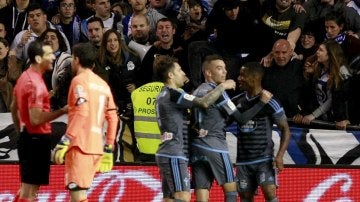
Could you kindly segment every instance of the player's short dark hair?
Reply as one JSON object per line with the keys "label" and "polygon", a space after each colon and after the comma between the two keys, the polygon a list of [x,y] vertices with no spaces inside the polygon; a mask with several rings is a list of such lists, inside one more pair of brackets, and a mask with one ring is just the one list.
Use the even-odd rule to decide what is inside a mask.
{"label": "player's short dark hair", "polygon": [[41,56],[41,58],[44,54],[44,52],[43,48],[44,44],[39,40],[37,40],[30,42],[30,43],[27,50],[28,56],[30,63],[36,63],[35,57],[37,56]]}
{"label": "player's short dark hair", "polygon": [[264,74],[264,69],[259,62],[248,62],[244,64],[243,67],[246,67],[246,72],[253,76],[258,75],[261,77],[259,78],[263,78]]}
{"label": "player's short dark hair", "polygon": [[97,51],[93,44],[89,43],[78,43],[73,46],[73,50],[72,53],[74,57],[78,57],[79,59],[79,63],[85,68],[93,68],[96,60],[97,58]]}
{"label": "player's short dark hair", "polygon": [[162,82],[166,82],[168,78],[168,73],[173,70],[175,66],[174,64],[178,62],[179,61],[175,58],[167,55],[155,55],[155,58],[153,64],[153,69],[155,77],[155,80],[158,80]]}

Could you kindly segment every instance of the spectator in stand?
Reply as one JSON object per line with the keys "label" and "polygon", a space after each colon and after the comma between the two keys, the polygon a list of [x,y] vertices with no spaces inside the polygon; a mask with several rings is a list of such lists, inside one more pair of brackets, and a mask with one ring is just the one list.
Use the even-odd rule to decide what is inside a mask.
{"label": "spectator in stand", "polygon": [[131,7],[129,3],[126,2],[128,1],[119,1],[121,2],[116,2],[111,5],[111,11],[115,14],[119,16],[121,16],[121,18],[123,18],[131,13]]}
{"label": "spectator in stand", "polygon": [[188,53],[189,68],[191,72],[190,79],[195,87],[199,85],[203,82],[201,67],[203,58],[209,55],[216,53],[222,55],[225,61],[228,73],[228,78],[236,79],[238,72],[238,66],[253,56],[257,47],[253,43],[258,39],[253,39],[255,32],[255,17],[251,15],[251,12],[245,7],[241,7],[237,0],[221,0],[214,5],[216,6],[210,14],[206,22],[206,29],[208,34],[213,33],[216,29],[216,33],[213,35],[215,39],[210,42],[205,41],[193,42],[189,44]]}
{"label": "spectator in stand", "polygon": [[64,33],[68,40],[71,48],[74,44],[80,42],[81,30],[81,21],[79,17],[76,13],[76,7],[75,0],[59,0],[59,14],[53,17],[51,21],[55,25],[56,29],[57,29]]}
{"label": "spectator in stand", "polygon": [[[124,44],[119,33],[114,29],[110,29],[104,33],[99,52],[99,58],[96,67],[93,71],[106,81],[109,85],[115,100],[121,120],[122,128],[125,128],[125,123],[128,127],[131,134],[133,145],[133,153],[135,156],[136,141],[134,133],[134,127],[133,122],[134,122],[132,102],[131,99],[131,93],[143,83],[137,79],[137,75],[141,74],[139,70],[141,66],[140,58]],[[120,134],[119,141],[115,148],[116,152],[120,147],[120,161],[124,161],[122,139],[125,132],[121,131],[117,134]]]}
{"label": "spectator in stand", "polygon": [[133,16],[131,20],[131,31],[132,33],[129,38],[130,40],[134,40],[137,43],[144,45],[151,45],[156,41],[156,37],[155,34],[150,32],[150,27],[148,18],[144,15],[142,14],[138,14],[140,15]]}
{"label": "spectator in stand", "polygon": [[51,95],[51,109],[58,109],[66,105],[67,103],[68,92],[70,84],[71,78],[71,61],[72,59],[70,54],[66,52],[66,45],[59,31],[55,29],[48,29],[38,38],[45,44],[51,46],[54,56],[55,54],[55,59],[52,64],[52,69],[44,73],[43,76],[46,85]]}
{"label": "spectator in stand", "polygon": [[344,32],[345,24],[345,19],[342,12],[338,12],[334,11],[329,13],[325,16],[325,19],[326,40],[333,40],[340,44],[343,50],[349,64],[358,56],[360,56],[360,39],[353,35],[345,31]]}
{"label": "spectator in stand", "polygon": [[303,4],[305,9],[308,16],[309,23],[314,25],[318,27],[315,31],[316,31],[316,37],[320,39],[324,39],[325,37],[324,19],[327,14],[334,10],[337,11],[342,11],[345,19],[345,24],[344,31],[351,32],[355,34],[358,39],[360,35],[360,15],[352,8],[348,7],[340,0],[309,0]]}
{"label": "spectator in stand", "polygon": [[108,0],[91,0],[92,5],[94,9],[95,13],[94,15],[82,21],[81,26],[81,31],[85,38],[89,39],[88,32],[87,34],[88,27],[87,29],[88,24],[88,20],[93,17],[97,17],[101,19],[103,22],[104,27],[104,31],[111,29],[117,29],[118,23],[121,23],[122,17],[115,14],[111,12],[110,1]]}
{"label": "spectator in stand", "polygon": [[[176,34],[180,41],[182,49],[184,50],[184,54],[187,58],[188,52],[188,47],[191,42],[196,41],[207,41],[207,34],[205,30],[205,26],[207,15],[202,6],[200,0],[184,0],[184,1],[178,16],[177,27],[177,34]],[[184,67],[188,68],[189,65],[186,57],[184,60]]]}
{"label": "spectator in stand", "polygon": [[29,68],[21,74],[14,88],[13,99],[11,106],[11,115],[17,132],[20,133],[17,149],[18,153],[20,168],[21,183],[19,191],[15,197],[14,201],[34,201],[41,185],[49,185],[51,150],[51,141],[50,136],[52,131],[50,121],[54,120],[67,112],[67,106],[55,111],[50,111],[50,99],[48,91],[42,78],[42,74],[51,68],[52,61],[55,59],[51,47],[36,40],[29,44],[28,52],[30,63]]}
{"label": "spectator in stand", "polygon": [[260,29],[261,37],[259,36],[258,38],[262,45],[263,50],[261,50],[264,55],[266,54],[266,56],[262,58],[261,63],[266,67],[270,66],[273,59],[271,52],[271,48],[275,41],[279,39],[284,39],[288,40],[291,46],[292,50],[295,50],[295,47],[301,35],[301,32],[304,28],[306,20],[306,12],[296,12],[295,8],[292,5],[292,0],[277,0],[275,1],[267,1],[263,4],[261,8],[260,19]]}
{"label": "spectator in stand", "polygon": [[314,85],[315,87],[315,82],[314,77],[315,67],[317,64],[317,57],[315,53],[314,55],[307,57],[304,62],[303,68],[304,84],[302,96],[303,103],[301,111],[301,113],[294,116],[292,120],[293,120],[293,122],[298,124],[302,124],[303,115],[304,116],[310,114],[313,110],[317,108],[317,100]]}
{"label": "spectator in stand", "polygon": [[[27,17],[28,13],[27,9],[30,3],[30,0],[13,0],[13,3],[10,4],[1,9],[0,10],[0,18],[3,22],[7,33],[7,39],[10,44],[11,44],[17,34],[28,26]],[[7,19],[9,20],[4,20]]]}
{"label": "spectator in stand", "polygon": [[[168,55],[176,58],[180,60],[184,56],[180,55],[183,53],[182,49],[177,41],[175,41],[174,36],[176,32],[176,24],[172,20],[167,18],[162,18],[157,23],[156,35],[158,39],[158,45],[153,45],[147,52],[142,61],[142,69],[140,70],[141,74],[139,80],[145,83],[148,83],[154,80],[153,73],[153,67],[152,69],[154,59],[154,55]],[[188,72],[187,68],[182,70],[186,73]]]}
{"label": "spectator in stand", "polygon": [[131,20],[131,34],[129,38],[130,42],[129,40],[128,46],[133,50],[139,55],[142,61],[147,52],[155,41],[157,39],[156,38],[155,34],[151,33],[148,19],[145,15],[141,14],[140,14],[133,16]]}
{"label": "spectator in stand", "polygon": [[7,34],[4,23],[1,21],[0,22],[0,38],[2,38],[6,39]]}
{"label": "spectator in stand", "polygon": [[13,86],[18,78],[22,72],[21,65],[17,65],[17,60],[14,52],[10,51],[10,47],[8,41],[5,39],[0,37],[0,113],[9,112],[10,112],[10,105],[12,100]]}
{"label": "spectator in stand", "polygon": [[100,18],[96,17],[92,17],[87,20],[88,26],[87,24],[87,29],[89,40],[89,42],[93,44],[97,50],[99,50],[101,45],[102,37],[103,39],[104,30],[104,26],[103,22]]}
{"label": "spectator in stand", "polygon": [[312,120],[317,119],[328,121],[335,121],[338,129],[345,129],[347,124],[349,124],[348,115],[346,110],[348,106],[346,102],[347,98],[348,86],[349,79],[351,76],[346,66],[346,60],[340,45],[333,41],[328,41],[323,43],[321,43],[316,53],[317,59],[317,63],[315,63],[313,79],[314,79],[316,96],[317,97],[318,107],[313,110],[311,114],[306,115],[302,119],[302,124],[310,124]]}
{"label": "spectator in stand", "polygon": [[156,25],[158,21],[159,20],[166,17],[153,8],[147,8],[146,6],[147,0],[129,0],[132,10],[132,14],[127,15],[123,20],[122,22],[123,28],[123,35],[129,37],[131,34],[131,28],[130,30],[131,24],[131,18],[136,15],[141,14],[145,15],[148,19],[150,27],[150,32],[155,33],[156,31]]}
{"label": "spectator in stand", "polygon": [[272,53],[274,60],[270,67],[266,68],[264,76],[262,80],[262,86],[273,94],[276,99],[280,101],[280,102],[283,107],[287,117],[291,118],[296,115],[300,114],[302,107],[303,103],[302,96],[304,81],[303,74],[302,62],[296,59],[292,59],[293,51],[291,47],[290,42],[285,39],[280,39],[275,42],[273,46]]}
{"label": "spectator in stand", "polygon": [[315,54],[318,48],[318,45],[313,31],[310,29],[305,28],[302,32],[300,39],[300,41],[296,47],[294,53],[293,58],[296,59],[300,60],[304,62],[309,57]]}
{"label": "spectator in stand", "polygon": [[80,19],[86,19],[92,16],[95,12],[91,2],[93,0],[80,0],[82,1],[77,1],[76,5],[78,16],[79,14]]}
{"label": "spectator in stand", "polygon": [[[29,6],[27,12],[28,12],[28,16],[27,17],[29,25],[27,30],[24,30],[18,33],[15,37],[13,43],[12,41],[11,50],[15,50],[17,58],[23,61],[24,63],[27,62],[28,57],[27,53],[27,49],[29,45],[30,42],[35,40],[36,39],[48,28],[50,28],[55,29],[55,28],[51,23],[47,21],[47,16],[40,5],[34,3]],[[69,43],[64,33],[60,32],[65,42],[66,46],[66,51],[67,53],[71,53],[71,51]]]}
{"label": "spectator in stand", "polygon": [[178,9],[177,7],[181,6],[176,4],[181,1],[177,0],[172,0],[174,1],[168,0],[149,0],[149,8],[155,9],[156,10],[163,15],[174,20],[175,20],[178,14]]}
{"label": "spectator in stand", "polygon": [[47,14],[48,18],[49,19],[50,19],[55,15],[58,13],[59,0],[31,0],[32,3],[36,3],[40,4],[46,14]]}

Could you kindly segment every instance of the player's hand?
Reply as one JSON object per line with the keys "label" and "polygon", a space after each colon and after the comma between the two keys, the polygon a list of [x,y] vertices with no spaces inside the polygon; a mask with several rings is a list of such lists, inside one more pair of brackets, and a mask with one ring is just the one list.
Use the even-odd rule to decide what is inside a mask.
{"label": "player's hand", "polygon": [[263,89],[260,96],[260,101],[266,104],[267,103],[270,101],[273,96],[274,95],[270,92],[264,89]]}
{"label": "player's hand", "polygon": [[274,167],[277,168],[277,171],[280,172],[284,169],[283,158],[277,155],[274,160]]}
{"label": "player's hand", "polygon": [[222,84],[222,87],[226,90],[234,89],[235,91],[236,86],[236,82],[234,80],[230,79],[227,80],[220,84],[221,86]]}
{"label": "player's hand", "polygon": [[103,173],[104,172],[108,172],[112,170],[113,164],[113,152],[112,145],[105,145],[104,149],[104,153],[101,158],[100,165],[98,171]]}
{"label": "player's hand", "polygon": [[54,150],[54,160],[56,164],[63,164],[65,159],[65,155],[68,149],[70,142],[70,138],[69,138],[65,135],[64,135],[56,146]]}

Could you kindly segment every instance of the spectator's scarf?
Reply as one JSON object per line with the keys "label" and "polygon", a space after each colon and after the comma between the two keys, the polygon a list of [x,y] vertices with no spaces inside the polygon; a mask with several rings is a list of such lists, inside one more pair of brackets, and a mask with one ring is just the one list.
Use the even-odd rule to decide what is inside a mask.
{"label": "spectator's scarf", "polygon": [[334,38],[329,38],[327,33],[326,35],[326,40],[333,40],[337,42],[338,44],[342,44],[344,41],[346,37],[346,33],[342,32],[344,33],[341,33]]}

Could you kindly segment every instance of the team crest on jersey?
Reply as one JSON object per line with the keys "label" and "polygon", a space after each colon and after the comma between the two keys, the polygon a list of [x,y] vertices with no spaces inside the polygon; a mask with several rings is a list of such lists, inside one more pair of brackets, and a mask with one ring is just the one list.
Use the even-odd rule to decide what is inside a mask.
{"label": "team crest on jersey", "polygon": [[135,64],[131,61],[130,60],[127,64],[127,67],[128,71],[134,70],[135,66]]}
{"label": "team crest on jersey", "polygon": [[247,133],[254,131],[256,128],[256,122],[252,120],[249,121],[245,124],[241,126],[240,130],[242,131],[240,132]]}
{"label": "team crest on jersey", "polygon": [[83,87],[81,85],[77,85],[75,88],[76,106],[77,105],[79,105],[86,102],[86,94]]}

